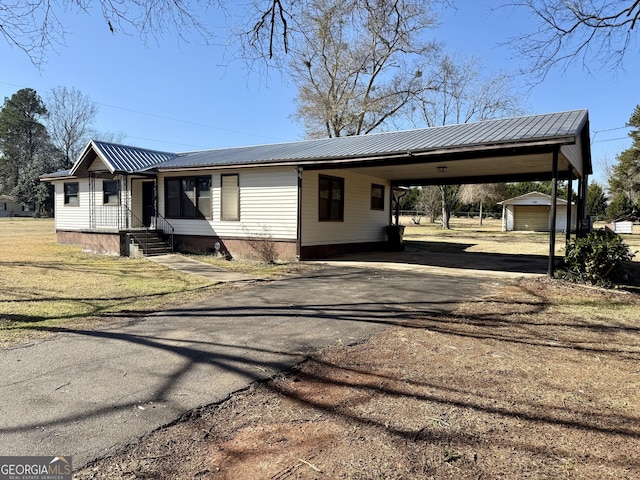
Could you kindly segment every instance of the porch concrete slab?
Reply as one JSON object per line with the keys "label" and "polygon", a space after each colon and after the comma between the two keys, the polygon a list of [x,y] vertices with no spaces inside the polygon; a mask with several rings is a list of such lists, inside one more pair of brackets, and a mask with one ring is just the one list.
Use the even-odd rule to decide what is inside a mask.
{"label": "porch concrete slab", "polygon": [[3,400],[0,418],[0,455],[72,455],[75,468],[80,468],[92,460],[112,454],[124,446],[202,406],[216,403],[256,381],[270,377],[298,363],[311,353],[330,344],[354,344],[387,327],[408,320],[414,321],[422,315],[447,314],[461,301],[469,301],[490,291],[500,280],[461,275],[455,276],[405,269],[400,270],[358,265],[320,265],[299,275],[271,281],[249,283],[195,303],[140,318],[125,319],[105,328],[80,330],[58,328],[54,336],[29,346],[0,350],[0,396]]}
{"label": "porch concrete slab", "polygon": [[253,281],[259,278],[246,274],[229,271],[179,254],[167,254],[145,257],[149,260],[163,265],[173,269],[181,271],[185,273],[201,276],[219,283],[240,282]]}

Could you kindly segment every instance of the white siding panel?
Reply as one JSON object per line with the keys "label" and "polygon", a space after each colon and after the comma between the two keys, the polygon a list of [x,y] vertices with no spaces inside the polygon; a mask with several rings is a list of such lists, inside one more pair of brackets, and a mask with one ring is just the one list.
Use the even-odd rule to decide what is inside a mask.
{"label": "white siding panel", "polygon": [[93,172],[100,171],[110,171],[107,165],[98,157],[96,157],[96,158],[91,164],[88,169],[88,170]]}
{"label": "white siding panel", "polygon": [[138,179],[131,179],[129,188],[130,192],[130,207],[132,212],[137,218],[141,219],[143,218],[142,201],[142,181]]}
{"label": "white siding panel", "polygon": [[577,138],[576,144],[563,146],[561,147],[561,151],[563,155],[567,158],[577,172],[580,177],[584,175],[582,155],[582,148],[581,139]]}
{"label": "white siding panel", "polygon": [[[302,246],[385,241],[384,227],[388,225],[390,220],[390,202],[391,188],[389,183],[383,179],[357,174],[344,170],[333,170],[329,171],[304,171],[302,185],[303,192],[302,199]],[[344,178],[345,198],[343,222],[319,221],[318,202],[319,195],[318,186],[319,178],[321,174]],[[385,210],[371,210],[371,190],[372,184],[385,185]]]}
{"label": "white siding panel", "polygon": [[164,198],[164,179],[170,177],[212,175],[212,220],[167,219],[176,228],[175,233],[185,235],[216,235],[223,238],[227,237],[240,238],[268,233],[275,239],[296,239],[297,229],[297,173],[295,169],[288,167],[269,168],[244,169],[224,171],[225,174],[237,173],[239,177],[240,191],[240,221],[222,221],[220,208],[221,192],[221,173],[203,170],[190,172],[180,175],[169,173],[159,175],[158,184],[158,197],[160,213],[165,214]]}
{"label": "white siding panel", "polygon": [[77,231],[90,228],[89,219],[89,184],[88,179],[77,179],[79,186],[79,206],[64,206],[64,183],[72,183],[61,181],[57,182],[53,182],[55,187],[55,222],[56,230]]}

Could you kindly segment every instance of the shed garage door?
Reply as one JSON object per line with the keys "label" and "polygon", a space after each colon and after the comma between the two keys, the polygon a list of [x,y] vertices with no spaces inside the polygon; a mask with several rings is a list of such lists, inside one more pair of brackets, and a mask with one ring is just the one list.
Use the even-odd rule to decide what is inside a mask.
{"label": "shed garage door", "polygon": [[549,231],[549,206],[515,206],[514,211],[514,230],[519,231]]}

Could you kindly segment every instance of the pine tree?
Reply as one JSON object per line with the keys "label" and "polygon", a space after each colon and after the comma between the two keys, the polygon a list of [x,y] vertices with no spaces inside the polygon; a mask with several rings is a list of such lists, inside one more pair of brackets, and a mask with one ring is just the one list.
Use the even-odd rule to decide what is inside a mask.
{"label": "pine tree", "polygon": [[[617,208],[615,212],[622,215],[633,214],[638,209],[638,205],[640,198],[640,105],[637,105],[627,125],[633,128],[628,135],[632,138],[632,143],[631,147],[621,152],[617,157],[618,163],[613,167],[611,175],[609,179],[609,192],[612,198],[616,199],[617,204],[626,211],[621,211]],[[627,201],[617,198],[621,196],[625,197]]]}
{"label": "pine tree", "polygon": [[0,193],[12,195],[19,203],[28,204],[35,204],[44,202],[50,194],[47,186],[39,181],[41,175],[54,171],[60,159],[59,154],[51,144],[47,130],[41,121],[47,116],[47,110],[42,100],[34,89],[26,88],[18,91],[9,98],[5,98],[4,104],[0,112]]}

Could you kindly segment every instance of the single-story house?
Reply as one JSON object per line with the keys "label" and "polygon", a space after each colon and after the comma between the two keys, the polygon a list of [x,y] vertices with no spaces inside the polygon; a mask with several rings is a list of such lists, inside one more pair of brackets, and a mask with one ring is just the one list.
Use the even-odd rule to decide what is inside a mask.
{"label": "single-story house", "polygon": [[31,217],[35,216],[35,206],[32,204],[22,204],[14,200],[14,197],[7,195],[0,195],[0,217]]}
{"label": "single-story house", "polygon": [[55,186],[55,226],[59,242],[79,244],[89,251],[128,255],[146,242],[142,230],[157,232],[172,245],[182,250],[227,252],[234,257],[251,256],[256,241],[271,241],[281,259],[305,259],[383,247],[387,239],[385,227],[393,222],[393,198],[395,189],[415,185],[577,179],[583,206],[591,163],[587,109],[404,131],[180,153],[164,152],[91,140],[71,169],[42,177]]}
{"label": "single-story house", "polygon": [[[503,205],[502,216],[502,231],[522,231],[549,232],[551,224],[551,205],[553,200],[552,196],[535,191],[500,202],[497,203]],[[557,213],[555,221],[555,229],[564,232],[567,230],[567,201],[563,199],[558,198],[556,203],[557,205]],[[576,203],[572,203],[571,212],[571,230],[575,231],[576,227],[577,211]]]}

